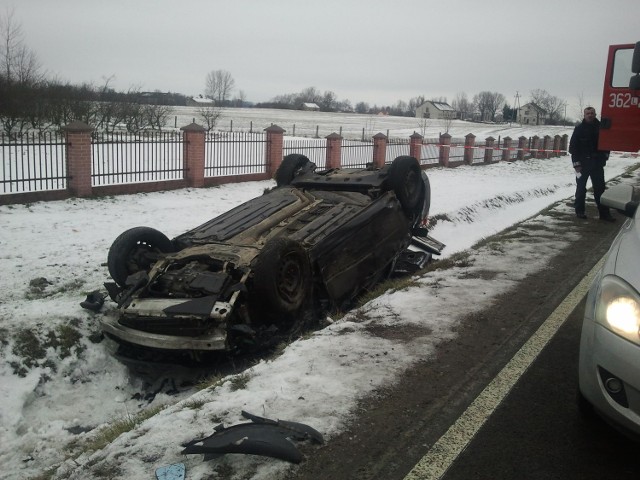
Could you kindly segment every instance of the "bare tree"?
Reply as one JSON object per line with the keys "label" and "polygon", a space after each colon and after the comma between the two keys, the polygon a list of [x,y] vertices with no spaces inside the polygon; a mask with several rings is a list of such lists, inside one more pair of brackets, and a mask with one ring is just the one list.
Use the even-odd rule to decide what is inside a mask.
{"label": "bare tree", "polygon": [[241,107],[245,106],[246,98],[246,94],[243,90],[239,90],[235,98],[233,103],[234,103],[236,107]]}
{"label": "bare tree", "polygon": [[427,129],[429,128],[430,124],[430,119],[426,117],[424,117],[419,119],[418,126],[420,133],[423,138],[426,138]]}
{"label": "bare tree", "polygon": [[496,92],[483,91],[474,96],[473,102],[475,106],[480,113],[481,120],[489,120],[494,121],[496,113],[505,103],[505,99],[504,95]]}
{"label": "bare tree", "polygon": [[337,98],[336,94],[332,91],[325,91],[323,95],[319,105],[323,111],[336,111]]}
{"label": "bare tree", "polygon": [[157,129],[160,130],[166,125],[169,118],[173,111],[172,107],[165,105],[158,105],[148,104],[144,105],[142,113],[146,117],[148,124],[153,130]]}
{"label": "bare tree", "polygon": [[560,123],[564,106],[564,100],[552,95],[545,90],[541,89],[536,89],[531,91],[531,101],[546,111],[548,116],[548,122],[552,124]]}
{"label": "bare tree", "polygon": [[222,109],[214,105],[204,105],[197,108],[198,114],[205,124],[207,131],[211,131],[216,125],[222,113]]}
{"label": "bare tree", "polygon": [[9,83],[30,84],[34,84],[42,80],[41,66],[35,53],[26,46],[21,25],[14,20],[14,11],[6,8],[4,14],[0,14],[0,70],[1,74]]}
{"label": "bare tree", "polygon": [[296,107],[303,103],[312,103],[321,104],[323,99],[322,95],[319,90],[314,87],[308,87],[299,93],[296,99]]}
{"label": "bare tree", "polygon": [[452,103],[452,106],[456,111],[460,119],[464,120],[472,113],[473,109],[471,102],[469,101],[466,92],[460,92],[456,94],[456,95]]}
{"label": "bare tree", "polygon": [[206,96],[216,101],[218,105],[222,106],[230,97],[232,92],[235,87],[235,81],[229,72],[225,70],[213,70],[207,74],[206,78],[205,95]]}
{"label": "bare tree", "polygon": [[455,111],[444,111],[443,114],[443,118],[442,116],[441,121],[442,129],[443,127],[445,133],[448,133],[455,118]]}
{"label": "bare tree", "polygon": [[408,116],[414,116],[415,118],[416,113],[416,109],[425,102],[425,97],[423,96],[418,96],[410,99],[408,103],[408,113],[407,111]]}

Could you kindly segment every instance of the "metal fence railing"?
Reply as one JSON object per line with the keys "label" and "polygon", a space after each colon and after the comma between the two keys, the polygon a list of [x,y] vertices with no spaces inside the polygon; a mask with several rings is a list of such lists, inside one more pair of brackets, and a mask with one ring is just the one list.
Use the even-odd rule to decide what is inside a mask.
{"label": "metal fence railing", "polygon": [[152,131],[134,135],[123,133],[107,134],[103,132],[93,132],[92,137],[92,185],[96,186],[182,179],[184,175],[183,148],[183,138],[181,132],[168,132]]}
{"label": "metal fence railing", "polygon": [[267,172],[266,157],[266,134],[262,133],[242,132],[218,132],[207,134],[205,138],[205,177],[211,177],[263,173]]}
{"label": "metal fence railing", "polygon": [[65,159],[65,152],[66,144],[64,138],[57,132],[44,132],[42,133],[32,133],[15,136],[0,135],[0,183],[2,187],[1,193],[17,193],[66,189],[68,177]]}
{"label": "metal fence railing", "polygon": [[400,138],[390,138],[387,143],[386,148],[385,163],[390,163],[396,158],[400,156],[410,155],[410,139]]}
{"label": "metal fence railing", "polygon": [[372,163],[374,146],[373,141],[342,140],[341,153],[341,166],[347,168],[366,168],[368,163]]}
{"label": "metal fence railing", "polygon": [[294,153],[304,154],[311,162],[315,163],[318,170],[326,169],[327,140],[323,139],[307,138],[302,139],[298,138],[289,138],[285,137],[283,145],[283,156]]}

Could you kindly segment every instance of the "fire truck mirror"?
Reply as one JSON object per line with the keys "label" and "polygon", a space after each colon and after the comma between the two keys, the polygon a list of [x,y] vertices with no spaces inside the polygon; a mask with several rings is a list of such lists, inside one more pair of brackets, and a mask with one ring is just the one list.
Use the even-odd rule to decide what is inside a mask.
{"label": "fire truck mirror", "polygon": [[638,74],[640,73],[640,42],[636,42],[633,55],[632,64],[632,69],[631,69],[633,73]]}

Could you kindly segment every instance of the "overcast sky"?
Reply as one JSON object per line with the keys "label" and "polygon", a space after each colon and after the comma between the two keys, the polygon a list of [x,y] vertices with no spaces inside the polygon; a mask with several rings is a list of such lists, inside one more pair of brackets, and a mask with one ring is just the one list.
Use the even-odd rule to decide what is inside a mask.
{"label": "overcast sky", "polygon": [[600,107],[607,45],[640,41],[640,0],[538,0],[534,1],[462,0],[317,0],[191,0],[187,2],[162,0],[0,0],[3,14],[7,8],[14,10],[14,19],[22,25],[26,44],[36,53],[44,68],[63,81],[100,83],[113,75],[112,86],[119,91],[133,87],[195,95],[203,93],[207,71],[220,69],[229,71],[249,102],[266,101],[280,94],[298,92],[310,86],[335,92],[339,100],[388,105],[420,95],[430,98],[445,97],[451,102],[457,93],[465,91],[470,99],[483,89],[502,93],[512,106],[518,91],[521,105],[527,102],[531,89],[542,89],[571,103],[567,115],[576,117],[577,96],[582,93],[586,101]]}

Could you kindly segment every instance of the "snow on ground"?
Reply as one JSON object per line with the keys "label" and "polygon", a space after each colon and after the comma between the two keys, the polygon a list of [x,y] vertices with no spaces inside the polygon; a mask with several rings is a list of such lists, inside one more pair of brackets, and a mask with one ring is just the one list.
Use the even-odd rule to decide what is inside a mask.
{"label": "snow on ground", "polygon": [[[261,361],[240,375],[242,382],[229,377],[216,386],[200,390],[181,386],[163,387],[145,400],[149,387],[112,356],[104,341],[99,341],[98,318],[116,313],[110,301],[98,315],[82,309],[78,303],[109,278],[105,263],[109,245],[120,232],[137,225],[152,226],[173,237],[261,193],[274,183],[270,181],[95,199],[78,199],[0,207],[3,228],[0,232],[2,272],[0,295],[0,457],[5,479],[33,477],[55,466],[54,478],[91,478],[107,472],[122,478],[151,478],[156,467],[183,460],[187,465],[189,479],[210,478],[221,464],[243,478],[272,479],[282,475],[291,465],[274,459],[235,455],[205,463],[199,455],[184,457],[179,454],[183,442],[211,434],[215,425],[239,423],[241,409],[260,415],[306,423],[321,431],[327,440],[341,431],[353,418],[356,401],[389,384],[415,361],[427,359],[442,340],[455,338],[456,324],[462,316],[489,304],[495,296],[509,289],[521,278],[544,267],[547,252],[555,251],[571,238],[557,234],[535,244],[512,242],[507,256],[489,245],[469,263],[417,277],[415,286],[381,296],[308,337],[294,342],[279,357]],[[572,222],[573,171],[568,157],[428,170],[432,188],[432,215],[438,219],[431,235],[446,244],[445,257],[467,249],[480,240],[530,217],[553,203]],[[72,445],[94,438],[96,429],[133,416],[145,408],[169,406],[102,449],[79,456]],[[618,176],[637,163],[637,159],[618,154],[611,157],[605,172],[608,179]],[[411,340],[375,334],[380,330],[412,331]],[[528,221],[563,227],[561,220],[540,215]],[[490,281],[468,273],[472,270],[497,272]]]}

